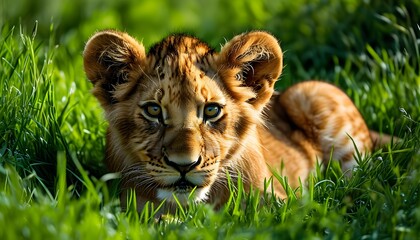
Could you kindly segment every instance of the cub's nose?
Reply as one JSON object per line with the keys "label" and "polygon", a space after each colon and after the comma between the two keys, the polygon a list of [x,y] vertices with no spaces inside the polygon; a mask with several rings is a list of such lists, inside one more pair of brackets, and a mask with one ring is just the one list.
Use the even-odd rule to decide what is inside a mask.
{"label": "cub's nose", "polygon": [[201,163],[201,156],[196,159],[198,160],[192,161],[175,161],[179,159],[174,158],[168,159],[170,158],[165,156],[164,159],[166,164],[167,164],[172,167],[178,171],[183,175],[184,175],[193,169]]}

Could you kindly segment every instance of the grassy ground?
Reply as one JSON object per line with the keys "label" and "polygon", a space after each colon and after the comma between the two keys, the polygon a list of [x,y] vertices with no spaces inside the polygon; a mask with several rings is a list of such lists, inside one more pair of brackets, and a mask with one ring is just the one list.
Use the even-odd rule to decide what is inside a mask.
{"label": "grassy ground", "polygon": [[[420,40],[419,17],[412,12],[420,6],[419,1],[371,1],[369,5],[361,1],[344,1],[332,3],[298,0],[275,4],[270,1],[230,1],[228,7],[220,8],[221,1],[215,1],[203,16],[197,13],[200,8],[195,1],[185,1],[186,7],[177,5],[174,1],[160,0],[132,4],[136,1],[92,1],[79,11],[74,10],[86,1],[77,0],[50,8],[57,20],[49,20],[45,9],[39,7],[47,1],[22,1],[21,8],[3,8],[9,4],[4,0],[1,2],[0,71],[0,221],[0,239],[157,239],[223,239],[318,238],[335,239],[414,239],[420,234],[420,86]],[[317,169],[303,188],[290,191],[288,200],[281,202],[268,195],[262,198],[256,193],[233,192],[231,200],[222,210],[215,211],[208,205],[193,205],[188,209],[180,208],[175,216],[166,216],[157,222],[152,213],[157,206],[151,206],[139,215],[133,211],[121,212],[115,190],[115,176],[105,174],[102,162],[106,124],[98,104],[89,92],[91,87],[82,70],[81,54],[85,40],[97,29],[111,27],[129,30],[148,46],[171,31],[187,30],[205,39],[217,48],[224,37],[228,38],[244,30],[260,28],[269,30],[279,37],[285,54],[285,72],[278,84],[279,89],[306,78],[321,78],[338,85],[350,95],[372,129],[398,136],[403,140],[363,158],[350,179],[344,178],[337,163],[332,164],[323,171]],[[153,9],[161,9],[170,21],[164,23]],[[40,20],[36,25],[33,17]],[[118,14],[125,9],[127,14]]]}

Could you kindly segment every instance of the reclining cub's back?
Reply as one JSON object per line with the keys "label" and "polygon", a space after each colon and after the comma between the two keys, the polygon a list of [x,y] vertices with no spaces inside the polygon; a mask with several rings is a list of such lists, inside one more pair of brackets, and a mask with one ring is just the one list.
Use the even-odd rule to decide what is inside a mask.
{"label": "reclining cub's back", "polygon": [[[212,202],[216,204],[222,204],[229,194],[228,190],[226,172],[235,180],[240,171],[246,190],[252,185],[262,189],[265,178],[272,177],[266,163],[277,169],[284,162],[289,179],[304,178],[313,166],[315,157],[324,153],[319,143],[325,139],[318,135],[326,132],[311,133],[312,126],[318,126],[316,122],[298,122],[299,112],[288,111],[301,100],[294,96],[292,89],[279,96],[272,97],[274,84],[282,71],[282,53],[276,39],[266,32],[251,32],[233,37],[218,54],[205,43],[193,37],[184,35],[171,35],[154,46],[146,53],[144,47],[127,34],[114,31],[104,31],[96,34],[88,41],[84,53],[84,65],[87,76],[94,85],[93,94],[97,97],[105,111],[109,125],[106,150],[106,162],[110,170],[122,172],[122,189],[135,188],[139,209],[146,201],[159,202],[165,199],[170,203],[174,203],[174,194],[184,205],[193,191],[192,200]],[[275,191],[280,196],[284,195],[279,183]],[[270,118],[264,123],[262,115],[263,109]],[[122,191],[122,203],[124,207],[126,191]],[[350,100],[351,109],[358,113]],[[349,99],[339,91],[339,96]],[[312,99],[302,99],[311,103]],[[314,103],[310,108],[318,107]]]}

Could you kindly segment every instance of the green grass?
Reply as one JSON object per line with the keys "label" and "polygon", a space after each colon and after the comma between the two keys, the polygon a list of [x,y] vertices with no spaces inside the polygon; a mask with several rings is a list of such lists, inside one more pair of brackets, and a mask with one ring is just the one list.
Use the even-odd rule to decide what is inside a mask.
{"label": "green grass", "polygon": [[[209,13],[198,16],[195,1],[184,1],[189,8],[180,7],[171,1],[161,0],[154,4],[168,3],[162,8],[171,20],[169,26],[154,17],[149,24],[138,29],[137,12],[141,12],[143,22],[152,17],[152,13],[141,9],[154,9],[159,7],[147,2],[137,3],[124,18],[117,13],[125,4],[134,6],[130,0],[113,3],[104,0],[103,11],[95,10],[99,2],[93,1],[78,14],[67,12],[69,6],[76,8],[85,2],[76,0],[58,7],[58,20],[42,21],[47,16],[34,1],[27,1],[21,9],[11,8],[10,12],[4,11],[5,1],[0,4],[2,17],[0,25],[0,202],[0,239],[219,239],[303,239],[415,239],[420,233],[420,51],[420,33],[418,16],[412,13],[420,3],[416,1],[401,1],[397,3],[374,1],[367,5],[361,1],[346,1],[330,4],[320,0],[310,4],[299,0],[275,4],[270,1],[231,1],[231,8],[218,8],[217,1],[209,9],[220,9],[216,18]],[[184,28],[207,40],[217,48],[220,42],[243,30],[261,28],[269,30],[279,37],[285,53],[285,72],[277,87],[281,89],[303,78],[322,78],[338,85],[348,93],[363,114],[370,128],[399,136],[402,140],[361,159],[351,178],[344,178],[336,161],[323,170],[317,168],[302,188],[289,190],[287,201],[279,201],[266,193],[262,198],[256,192],[244,193],[240,186],[232,186],[232,199],[218,212],[208,205],[200,204],[178,209],[177,214],[164,216],[158,222],[153,213],[158,206],[149,206],[140,215],[132,210],[121,212],[115,186],[116,176],[106,174],[102,163],[106,123],[99,105],[89,92],[91,87],[83,72],[81,55],[84,43],[96,28],[116,27],[144,37],[146,46],[163,37],[170,31]],[[243,12],[223,28],[216,27],[239,12]],[[42,20],[35,25],[27,11]],[[287,180],[277,176],[274,180],[287,184]],[[87,9],[92,10],[93,18],[88,18]],[[17,18],[21,18],[20,24],[16,24]]]}

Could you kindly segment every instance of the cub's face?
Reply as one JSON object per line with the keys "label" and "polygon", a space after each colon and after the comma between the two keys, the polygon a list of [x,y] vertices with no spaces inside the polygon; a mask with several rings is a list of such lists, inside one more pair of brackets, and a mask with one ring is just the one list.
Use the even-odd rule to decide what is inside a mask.
{"label": "cub's face", "polygon": [[190,197],[196,201],[205,201],[211,192],[227,186],[225,171],[239,171],[240,162],[245,141],[250,141],[256,124],[260,121],[260,113],[272,94],[274,82],[280,75],[282,64],[281,51],[274,37],[264,32],[253,32],[237,36],[225,45],[220,54],[216,53],[206,44],[195,38],[181,35],[172,35],[157,44],[146,54],[143,46],[126,34],[113,31],[104,31],[96,34],[88,41],[84,54],[84,64],[87,75],[94,85],[93,92],[104,108],[109,125],[107,140],[106,160],[110,170],[122,172],[123,187],[134,188],[139,196],[147,200],[162,200],[173,201],[175,195],[184,205]]}
{"label": "cub's face", "polygon": [[[132,96],[125,101],[115,103],[116,110],[107,115],[112,129],[114,125],[117,131],[110,130],[114,135],[122,138],[118,146],[124,145],[124,152],[131,154],[122,168],[126,180],[144,191],[152,192],[159,199],[165,199],[172,200],[174,192],[180,201],[185,202],[193,189],[195,199],[200,200],[205,199],[210,188],[218,176],[220,165],[225,164],[229,161],[221,161],[231,158],[228,153],[238,136],[237,131],[243,121],[252,122],[253,118],[241,117],[239,108],[223,88],[217,75],[215,67],[208,64],[198,64],[188,55],[181,54],[177,56],[164,56],[158,59],[151,58],[152,65],[150,69],[146,69],[134,91]],[[122,108],[129,112],[121,113]],[[128,125],[121,125],[125,121]]]}

